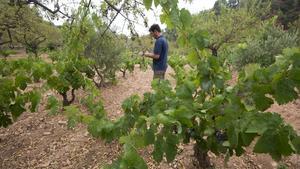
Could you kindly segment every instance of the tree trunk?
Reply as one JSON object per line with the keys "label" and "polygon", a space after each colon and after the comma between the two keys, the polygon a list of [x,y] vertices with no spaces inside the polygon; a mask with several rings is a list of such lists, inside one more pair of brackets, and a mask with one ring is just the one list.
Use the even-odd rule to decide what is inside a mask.
{"label": "tree trunk", "polygon": [[197,166],[201,169],[207,169],[212,168],[212,167],[209,156],[208,157],[208,152],[202,149],[199,143],[196,143],[194,146],[194,155],[197,160]]}
{"label": "tree trunk", "polygon": [[35,58],[38,58],[38,54],[37,50],[34,50],[33,52],[35,56]]}
{"label": "tree trunk", "polygon": [[122,70],[120,70],[122,73],[122,77],[125,78],[126,74],[126,69]]}
{"label": "tree trunk", "polygon": [[72,99],[68,100],[67,92],[61,93],[60,94],[62,95],[63,99],[63,106],[69,106],[72,102],[73,104],[73,102],[75,99],[75,92],[74,94],[75,90],[76,89],[72,89],[71,92],[71,98]]}
{"label": "tree trunk", "polygon": [[212,51],[212,55],[217,57],[218,55],[218,49],[216,48],[212,48],[211,51]]}
{"label": "tree trunk", "polygon": [[98,83],[94,80],[93,80],[96,85],[98,88],[103,87],[105,86],[104,82],[104,78],[102,74],[101,76],[101,74],[96,66],[95,65],[93,66],[97,74],[100,78],[100,82]]}

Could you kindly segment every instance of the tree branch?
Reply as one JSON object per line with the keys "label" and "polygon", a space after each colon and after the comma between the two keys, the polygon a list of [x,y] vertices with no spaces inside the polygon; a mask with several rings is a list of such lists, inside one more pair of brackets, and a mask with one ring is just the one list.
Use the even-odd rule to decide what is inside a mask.
{"label": "tree branch", "polygon": [[[5,44],[10,43],[10,48],[13,48],[12,41],[13,43],[12,38],[12,36],[9,28],[5,29],[7,30],[7,32],[9,39],[8,41],[0,42],[0,46]],[[2,35],[1,34],[1,36],[2,36]]]}
{"label": "tree branch", "polygon": [[66,17],[71,18],[71,16],[69,16],[69,15],[65,13],[60,10],[60,6],[58,4],[58,0],[56,4],[55,3],[55,8],[57,8],[53,10],[49,8],[45,5],[37,0],[23,0],[25,1],[19,0],[12,0],[8,3],[11,5],[19,5],[21,7],[23,5],[33,4],[40,7],[41,8],[45,10],[54,15],[58,13],[59,13]]}
{"label": "tree branch", "polygon": [[117,13],[110,22],[104,31],[101,35],[102,38],[106,32],[110,27],[111,25],[119,14],[120,14],[121,10],[125,4],[126,1],[125,0],[120,9],[117,8],[107,0],[104,0],[109,6],[117,12]]}

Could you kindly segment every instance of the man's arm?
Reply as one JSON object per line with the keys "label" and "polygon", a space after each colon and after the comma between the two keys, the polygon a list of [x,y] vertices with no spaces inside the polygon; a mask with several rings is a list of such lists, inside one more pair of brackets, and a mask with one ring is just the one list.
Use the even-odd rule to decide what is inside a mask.
{"label": "man's arm", "polygon": [[143,54],[146,58],[147,57],[155,59],[159,59],[160,55],[159,54],[155,54],[150,52],[146,52]]}
{"label": "man's arm", "polygon": [[160,57],[160,55],[162,51],[163,46],[163,42],[159,40],[158,39],[155,43],[155,44],[154,48],[153,53],[149,52],[145,52],[144,55],[144,56],[155,59],[159,59]]}

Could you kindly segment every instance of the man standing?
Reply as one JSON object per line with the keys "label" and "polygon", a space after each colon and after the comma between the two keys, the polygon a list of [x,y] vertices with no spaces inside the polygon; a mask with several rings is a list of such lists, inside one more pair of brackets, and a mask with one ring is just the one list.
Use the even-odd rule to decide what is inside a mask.
{"label": "man standing", "polygon": [[149,52],[142,52],[142,56],[148,57],[153,59],[153,66],[152,66],[154,73],[153,79],[157,79],[156,78],[160,79],[164,79],[165,77],[165,73],[167,69],[167,63],[168,47],[168,43],[164,36],[161,34],[161,30],[158,24],[154,24],[150,27],[149,31],[151,36],[156,39],[155,45],[154,48],[153,53]]}

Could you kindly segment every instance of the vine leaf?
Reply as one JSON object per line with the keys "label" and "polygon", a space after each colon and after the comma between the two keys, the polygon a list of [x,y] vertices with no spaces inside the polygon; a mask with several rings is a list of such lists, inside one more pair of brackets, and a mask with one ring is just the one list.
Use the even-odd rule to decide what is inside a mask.
{"label": "vine leaf", "polygon": [[[143,0],[145,6],[148,11],[150,9],[152,5],[152,1],[154,0]],[[157,3],[156,2],[156,4],[157,4]]]}

